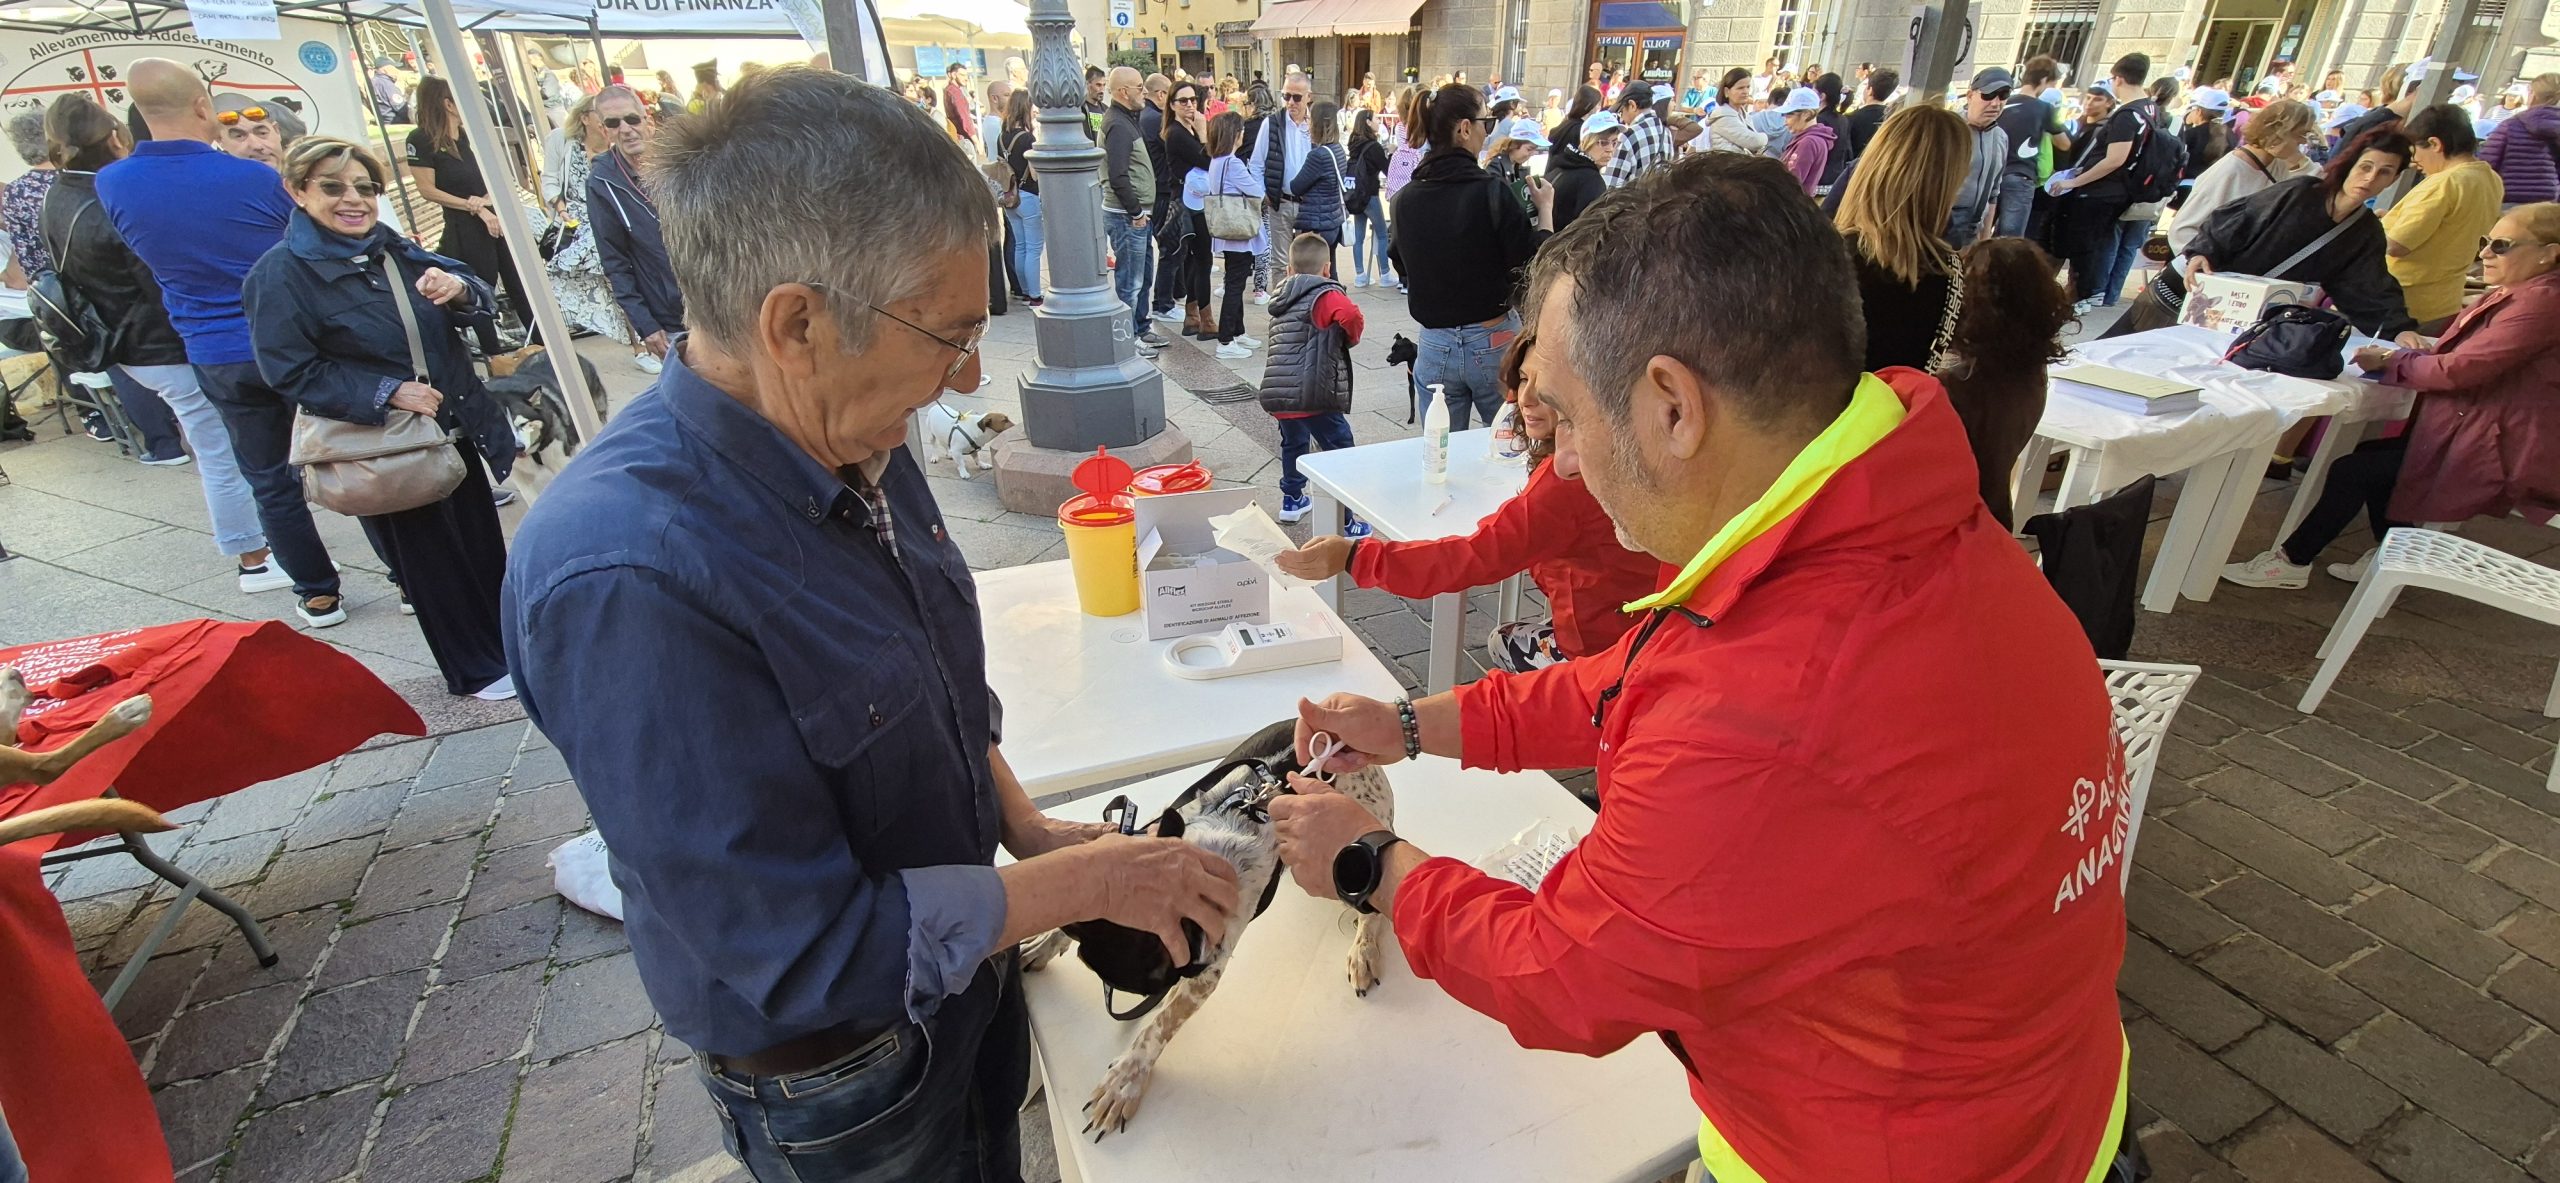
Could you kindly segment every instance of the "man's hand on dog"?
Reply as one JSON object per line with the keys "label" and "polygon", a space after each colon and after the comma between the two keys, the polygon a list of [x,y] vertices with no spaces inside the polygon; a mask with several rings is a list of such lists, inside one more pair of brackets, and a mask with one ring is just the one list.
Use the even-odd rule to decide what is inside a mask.
{"label": "man's hand on dog", "polygon": [[1310,895],[1325,899],[1336,898],[1333,868],[1336,853],[1365,834],[1385,828],[1367,808],[1327,783],[1294,773],[1289,777],[1294,794],[1275,797],[1268,807],[1279,843],[1279,853],[1298,885]]}
{"label": "man's hand on dog", "polygon": [[1114,832],[1071,847],[1049,857],[1087,859],[1096,876],[1096,918],[1155,933],[1163,943],[1177,968],[1191,962],[1190,943],[1181,926],[1185,918],[1198,925],[1205,934],[1204,948],[1215,948],[1222,942],[1228,918],[1238,909],[1239,897],[1234,868],[1221,856],[1179,839],[1125,836]]}

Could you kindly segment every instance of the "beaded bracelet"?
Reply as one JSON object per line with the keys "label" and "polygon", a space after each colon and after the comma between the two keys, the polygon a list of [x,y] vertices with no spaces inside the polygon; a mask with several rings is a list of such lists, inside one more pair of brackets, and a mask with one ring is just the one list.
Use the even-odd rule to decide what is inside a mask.
{"label": "beaded bracelet", "polygon": [[1399,697],[1395,703],[1399,716],[1404,738],[1405,754],[1408,759],[1417,758],[1423,752],[1416,710],[1409,698]]}

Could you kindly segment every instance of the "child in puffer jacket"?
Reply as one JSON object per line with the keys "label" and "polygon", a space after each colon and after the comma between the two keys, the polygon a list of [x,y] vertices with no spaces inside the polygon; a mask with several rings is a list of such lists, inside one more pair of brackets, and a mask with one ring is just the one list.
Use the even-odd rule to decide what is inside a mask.
{"label": "child in puffer jacket", "polygon": [[1351,410],[1353,371],[1348,350],[1360,340],[1365,317],[1332,275],[1332,246],[1315,233],[1300,233],[1290,242],[1289,272],[1269,304],[1271,325],[1265,372],[1259,394],[1259,404],[1277,420],[1282,447],[1282,508],[1278,518],[1286,523],[1301,520],[1312,506],[1297,461],[1310,450],[1340,450],[1355,446],[1347,413]]}

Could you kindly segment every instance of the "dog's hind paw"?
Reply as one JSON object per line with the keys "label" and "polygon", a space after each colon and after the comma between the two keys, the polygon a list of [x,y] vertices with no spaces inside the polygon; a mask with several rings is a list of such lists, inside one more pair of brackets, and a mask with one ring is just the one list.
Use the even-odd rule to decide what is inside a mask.
{"label": "dog's hind paw", "polygon": [[1097,1143],[1109,1133],[1124,1131],[1139,1109],[1152,1072],[1152,1064],[1125,1053],[1113,1061],[1104,1079],[1084,1108],[1088,1120],[1082,1132],[1091,1134]]}
{"label": "dog's hind paw", "polygon": [[1051,961],[1066,950],[1072,940],[1061,930],[1052,930],[1028,941],[1023,945],[1020,959],[1022,972],[1039,972]]}

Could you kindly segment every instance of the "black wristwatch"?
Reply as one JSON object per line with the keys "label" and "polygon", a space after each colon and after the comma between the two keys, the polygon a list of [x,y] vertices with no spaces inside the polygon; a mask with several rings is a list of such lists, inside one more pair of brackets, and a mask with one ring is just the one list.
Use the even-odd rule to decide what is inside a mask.
{"label": "black wristwatch", "polygon": [[1362,914],[1373,914],[1377,911],[1368,901],[1384,881],[1384,851],[1403,840],[1391,831],[1379,830],[1367,834],[1341,848],[1334,858],[1333,869],[1334,888],[1339,899]]}

